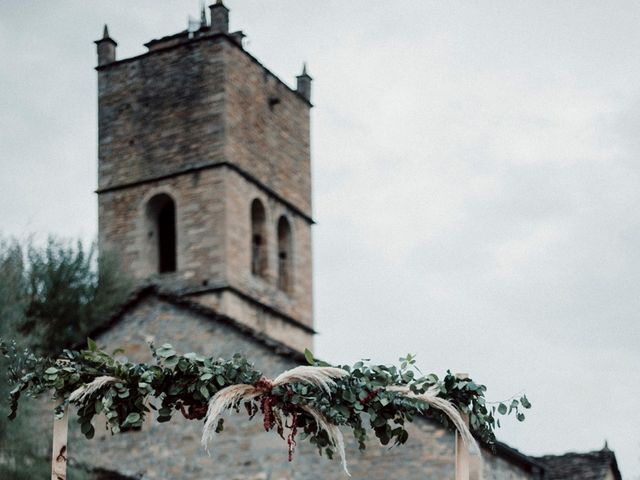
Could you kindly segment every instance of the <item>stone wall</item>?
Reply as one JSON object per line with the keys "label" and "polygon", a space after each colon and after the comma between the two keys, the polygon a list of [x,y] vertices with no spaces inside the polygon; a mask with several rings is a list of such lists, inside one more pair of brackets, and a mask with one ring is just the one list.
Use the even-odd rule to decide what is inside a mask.
{"label": "stone wall", "polygon": [[[241,220],[229,222],[226,250],[227,254],[226,266],[229,283],[241,286],[249,295],[295,318],[309,327],[313,327],[312,310],[312,247],[311,230],[308,221],[282,203],[259,190],[255,185],[231,170],[227,176],[226,218]],[[251,233],[250,204],[255,199],[259,199],[265,207],[266,215],[266,247],[268,259],[265,279],[251,274]],[[277,288],[277,221],[283,215],[287,218],[292,228],[293,246],[293,291],[286,293]]]}
{"label": "stone wall", "polygon": [[101,67],[98,74],[99,168],[99,190],[168,174],[221,158],[224,138],[224,73],[221,41],[199,41],[176,48],[162,50],[128,60],[118,62]]}
{"label": "stone wall", "polygon": [[101,66],[98,70],[99,190],[172,174],[218,161],[227,161],[236,165],[307,215],[311,217],[311,185],[309,123],[310,106],[304,98],[281,81],[234,41],[223,35],[209,35],[191,40],[185,39],[173,47],[157,49],[143,55]]}
{"label": "stone wall", "polygon": [[[205,34],[197,38],[178,36],[155,46],[148,54],[99,66],[99,245],[101,251],[114,251],[121,259],[124,270],[139,280],[151,279],[175,291],[187,292],[231,286],[240,290],[248,297],[312,329],[313,323],[311,237],[311,194],[308,102],[269,72],[229,36]],[[177,269],[176,273],[157,275],[157,240],[146,211],[149,200],[161,192],[173,198],[176,207]],[[267,210],[268,265],[265,279],[251,275],[251,251],[250,206],[254,198],[260,198]],[[282,214],[290,221],[293,237],[293,289],[285,293],[277,288],[276,222]],[[248,311],[239,320],[270,319],[254,301],[238,307],[236,299],[217,306],[223,309],[228,305]],[[303,328],[297,334],[289,327],[287,333],[296,347],[311,346],[311,333]],[[264,330],[280,339],[282,318],[278,318],[270,333],[268,321]]]}
{"label": "stone wall", "polygon": [[310,106],[302,97],[280,81],[253,58],[241,49],[228,44],[224,51],[226,80],[226,140],[225,151],[227,158],[249,172],[309,216],[311,212],[310,132],[309,125]]}
{"label": "stone wall", "polygon": [[226,225],[224,176],[221,169],[211,169],[145,183],[137,186],[103,193],[99,195],[99,238],[101,251],[114,251],[120,259],[125,271],[140,279],[155,276],[157,260],[150,257],[151,245],[157,240],[149,237],[145,210],[149,200],[156,194],[165,193],[172,197],[176,205],[177,252],[177,274],[157,278],[171,283],[175,286],[195,285],[202,286],[224,283],[226,271],[225,264],[226,255],[225,248]]}
{"label": "stone wall", "polygon": [[189,299],[233,318],[242,318],[241,322],[257,331],[285,344],[290,347],[299,351],[306,349],[313,349],[313,332],[301,328],[296,324],[285,318],[278,312],[249,301],[236,290],[232,289],[225,289],[218,291],[187,295]]}

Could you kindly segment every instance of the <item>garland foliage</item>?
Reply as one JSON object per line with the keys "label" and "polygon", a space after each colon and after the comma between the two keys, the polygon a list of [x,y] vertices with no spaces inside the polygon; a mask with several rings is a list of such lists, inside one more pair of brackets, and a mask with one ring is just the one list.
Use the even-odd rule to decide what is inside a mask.
{"label": "garland foliage", "polygon": [[[177,411],[189,419],[202,419],[206,416],[208,403],[215,394],[227,387],[242,384],[259,385],[270,382],[240,354],[228,360],[201,356],[195,353],[180,355],[168,344],[151,350],[155,362],[151,364],[134,364],[118,357],[119,351],[112,354],[99,350],[95,342],[88,340],[88,349],[79,351],[65,349],[57,359],[40,357],[29,351],[17,349],[15,342],[3,342],[0,338],[0,352],[10,360],[9,380],[13,387],[10,393],[10,419],[16,418],[20,396],[34,397],[51,390],[59,403],[55,409],[56,416],[61,417],[67,405],[72,404],[78,408],[78,421],[85,436],[92,439],[95,432],[93,421],[95,416],[103,414],[110,432],[116,433],[140,428],[150,411],[155,409],[158,422],[168,422]],[[519,421],[525,420],[523,410],[531,406],[525,395],[508,403],[488,404],[483,396],[487,388],[467,378],[461,379],[449,372],[441,379],[433,374],[423,376],[415,366],[415,356],[408,355],[399,366],[371,365],[364,362],[337,367],[349,373],[333,382],[328,389],[305,382],[293,382],[269,388],[263,395],[232,405],[237,412],[243,407],[251,418],[261,411],[265,430],[274,430],[288,443],[290,459],[299,433],[331,458],[337,446],[326,431],[317,424],[317,418],[308,413],[310,407],[319,412],[331,425],[348,427],[352,430],[360,449],[365,449],[367,440],[365,420],[381,444],[402,445],[410,437],[404,426],[418,416],[426,415],[451,428],[449,418],[440,410],[431,407],[423,401],[392,391],[391,387],[406,386],[416,395],[429,391],[450,402],[460,411],[468,415],[471,430],[476,437],[489,444],[495,441],[494,430],[501,425],[498,416],[514,413]],[[306,350],[305,357],[312,366],[327,366]],[[223,420],[219,419],[216,432],[223,431]]]}

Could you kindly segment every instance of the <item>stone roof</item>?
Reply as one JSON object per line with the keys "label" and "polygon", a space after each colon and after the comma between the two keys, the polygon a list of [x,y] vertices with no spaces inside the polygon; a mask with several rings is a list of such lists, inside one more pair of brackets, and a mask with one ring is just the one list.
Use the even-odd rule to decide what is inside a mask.
{"label": "stone roof", "polygon": [[605,446],[602,450],[584,453],[569,453],[561,455],[548,455],[534,458],[545,466],[546,474],[545,479],[552,480],[606,480],[608,472],[612,472],[614,480],[621,480],[621,475],[617,465],[615,454]]}
{"label": "stone roof", "polygon": [[525,471],[532,474],[533,478],[545,478],[546,467],[540,460],[525,454],[507,444],[496,440],[493,444],[489,444],[476,438],[487,451],[502,458],[511,463],[519,466]]}
{"label": "stone roof", "polygon": [[130,311],[144,299],[153,296],[179,307],[198,314],[210,320],[226,324],[237,330],[256,342],[268,348],[278,355],[286,357],[302,364],[307,364],[303,353],[287,345],[232,318],[217,312],[213,309],[174,293],[163,290],[156,285],[151,284],[136,289],[112,317],[89,334],[89,338],[94,338],[116,326],[124,317],[126,313]]}

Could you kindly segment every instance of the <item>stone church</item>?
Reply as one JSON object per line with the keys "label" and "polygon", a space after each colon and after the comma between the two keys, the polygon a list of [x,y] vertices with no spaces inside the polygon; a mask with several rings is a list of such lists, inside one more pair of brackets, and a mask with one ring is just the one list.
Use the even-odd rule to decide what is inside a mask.
{"label": "stone church", "polygon": [[[243,32],[229,32],[229,9],[219,0],[188,30],[145,43],[148,52],[131,58],[117,59],[117,43],[106,30],[97,44],[99,149],[98,153],[99,250],[116,252],[125,270],[141,284],[126,304],[93,335],[103,347],[123,347],[131,360],[149,361],[147,342],[172,343],[177,351],[227,357],[241,352],[269,376],[304,362],[301,352],[313,346],[312,237],[310,122],[312,79],[304,68],[292,89],[243,48]],[[312,446],[301,442],[292,463],[287,462],[286,446],[276,434],[264,433],[260,421],[228,416],[225,431],[216,438],[209,457],[199,444],[202,423],[177,416],[165,425],[149,419],[142,430],[113,436],[100,430],[90,442],[75,432],[70,440],[71,460],[90,468],[99,479],[186,479],[321,480],[346,478],[338,462],[320,456]],[[401,448],[389,449],[370,441],[366,452],[359,452],[347,434],[349,466],[354,479],[452,479],[454,475],[454,436],[426,418],[411,424],[409,442]],[[503,479],[579,478],[620,479],[614,455],[608,449],[572,457],[530,457],[500,442],[493,449],[484,445],[482,459],[473,464],[472,479]]]}

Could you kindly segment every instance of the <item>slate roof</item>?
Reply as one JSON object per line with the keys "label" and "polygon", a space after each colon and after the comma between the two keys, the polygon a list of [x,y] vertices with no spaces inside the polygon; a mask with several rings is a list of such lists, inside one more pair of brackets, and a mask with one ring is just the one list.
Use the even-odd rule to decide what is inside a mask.
{"label": "slate roof", "polygon": [[146,298],[153,296],[179,307],[200,315],[212,321],[219,322],[230,326],[254,341],[266,347],[281,356],[289,358],[300,364],[306,364],[304,354],[298,350],[293,348],[230,317],[219,313],[213,309],[179,295],[163,290],[156,285],[151,284],[137,289],[131,295],[112,317],[89,334],[89,338],[94,338],[116,326],[128,312]]}
{"label": "slate roof", "polygon": [[615,454],[605,446],[602,450],[585,453],[569,453],[561,455],[548,455],[535,458],[539,462],[546,466],[546,473],[545,480],[602,480],[606,479],[607,473],[611,471],[615,480],[621,480],[621,475],[617,465]]}
{"label": "slate roof", "polygon": [[510,446],[505,443],[496,440],[493,444],[489,444],[477,439],[486,450],[491,453],[501,457],[511,463],[519,466],[525,471],[531,474],[532,478],[539,479],[547,479],[544,475],[546,471],[546,466],[536,458],[529,456]]}

